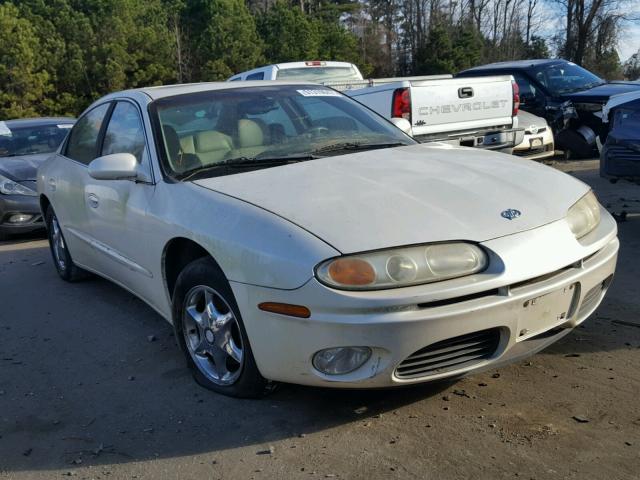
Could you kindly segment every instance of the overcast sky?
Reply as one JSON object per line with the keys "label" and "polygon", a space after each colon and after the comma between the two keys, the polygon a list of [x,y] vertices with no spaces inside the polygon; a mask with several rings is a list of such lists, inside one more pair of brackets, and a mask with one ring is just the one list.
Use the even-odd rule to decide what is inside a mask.
{"label": "overcast sky", "polygon": [[637,52],[640,48],[640,20],[625,26],[623,34],[621,36],[618,49],[619,55],[622,62],[626,61],[630,56]]}

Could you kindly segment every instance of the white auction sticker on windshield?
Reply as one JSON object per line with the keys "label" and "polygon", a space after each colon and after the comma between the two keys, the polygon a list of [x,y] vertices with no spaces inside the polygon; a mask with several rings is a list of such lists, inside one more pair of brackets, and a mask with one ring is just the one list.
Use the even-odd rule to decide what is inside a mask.
{"label": "white auction sticker on windshield", "polygon": [[340,96],[340,93],[333,90],[327,89],[306,89],[304,90],[297,90],[297,92],[306,97],[331,96]]}
{"label": "white auction sticker on windshield", "polygon": [[59,124],[56,126],[60,129],[68,129],[72,128],[73,125],[71,124]]}
{"label": "white auction sticker on windshield", "polygon": [[0,135],[5,136],[12,136],[12,132],[8,127],[4,121],[0,121]]}

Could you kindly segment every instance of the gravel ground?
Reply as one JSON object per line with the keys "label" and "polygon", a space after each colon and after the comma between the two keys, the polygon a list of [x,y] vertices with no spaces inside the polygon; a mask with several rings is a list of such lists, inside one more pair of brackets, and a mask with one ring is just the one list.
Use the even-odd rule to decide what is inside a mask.
{"label": "gravel ground", "polygon": [[598,177],[596,162],[553,163],[592,185],[607,207],[623,220],[619,224],[622,246],[616,279],[599,311],[568,337],[525,362],[468,377],[460,381],[385,391],[338,391],[284,385],[271,396],[259,401],[229,399],[202,389],[192,381],[175,346],[171,327],[141,301],[110,283],[97,279],[71,285],[57,279],[45,241],[33,237],[0,244],[0,479],[107,478],[260,479],[287,478],[410,478],[639,479],[640,471],[640,186],[623,181],[613,184]]}

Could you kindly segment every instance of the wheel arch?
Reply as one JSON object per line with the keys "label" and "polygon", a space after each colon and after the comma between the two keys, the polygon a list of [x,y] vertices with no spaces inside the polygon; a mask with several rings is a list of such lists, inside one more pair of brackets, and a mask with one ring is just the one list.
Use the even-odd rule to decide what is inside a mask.
{"label": "wheel arch", "polygon": [[39,198],[40,209],[41,211],[42,217],[43,219],[47,216],[46,215],[48,209],[51,204],[50,200],[43,194],[41,194]]}
{"label": "wheel arch", "polygon": [[171,302],[173,295],[177,280],[180,273],[188,264],[200,258],[207,257],[211,259],[218,268],[222,271],[221,267],[210,252],[201,245],[193,240],[185,237],[175,237],[168,241],[164,248],[162,256],[162,269],[165,286],[168,297]]}

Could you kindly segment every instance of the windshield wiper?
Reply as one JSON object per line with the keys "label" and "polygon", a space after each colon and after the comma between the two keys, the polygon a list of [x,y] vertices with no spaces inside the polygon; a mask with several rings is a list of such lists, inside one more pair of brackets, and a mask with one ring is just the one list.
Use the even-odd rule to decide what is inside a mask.
{"label": "windshield wiper", "polygon": [[266,168],[270,167],[296,163],[307,160],[317,159],[317,156],[310,154],[298,154],[278,157],[262,157],[259,155],[255,157],[239,157],[233,158],[205,167],[194,168],[181,174],[178,178],[182,181],[187,181],[196,179],[209,172],[221,169],[233,169],[257,167],[262,167]]}
{"label": "windshield wiper", "polygon": [[349,150],[350,151],[360,151],[376,149],[380,149],[401,146],[407,146],[407,144],[402,142],[371,143],[349,142],[345,142],[343,143],[337,143],[321,147],[313,151],[313,153],[320,153]]}

